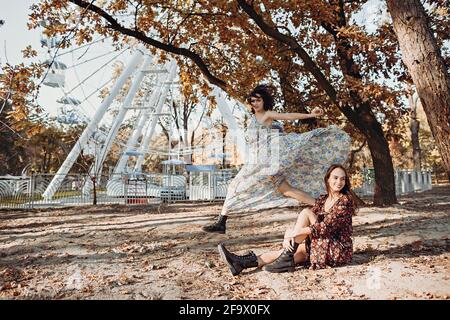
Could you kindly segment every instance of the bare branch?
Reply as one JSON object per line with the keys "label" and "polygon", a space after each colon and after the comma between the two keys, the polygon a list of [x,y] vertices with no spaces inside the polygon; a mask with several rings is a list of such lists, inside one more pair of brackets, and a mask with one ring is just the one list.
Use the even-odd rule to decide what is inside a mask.
{"label": "bare branch", "polygon": [[344,105],[339,103],[336,91],[329,81],[322,72],[317,65],[293,36],[283,34],[275,27],[270,26],[261,15],[256,12],[252,5],[250,5],[244,0],[237,0],[238,4],[259,27],[265,34],[278,41],[287,45],[303,60],[305,67],[315,78],[321,88],[325,91],[336,106],[350,119],[352,119],[356,122],[354,111],[348,105]]}
{"label": "bare branch", "polygon": [[122,25],[108,13],[98,6],[92,5],[85,1],[81,0],[68,0],[71,2],[79,6],[97,14],[109,23],[108,28],[115,30],[123,34],[137,39],[156,48],[178,55],[184,56],[190,59],[198,66],[202,73],[210,83],[216,85],[225,91],[228,91],[228,85],[224,80],[220,79],[213,75],[211,73],[208,67],[202,58],[196,53],[190,50],[161,42],[145,35],[142,31],[134,30],[127,28]]}

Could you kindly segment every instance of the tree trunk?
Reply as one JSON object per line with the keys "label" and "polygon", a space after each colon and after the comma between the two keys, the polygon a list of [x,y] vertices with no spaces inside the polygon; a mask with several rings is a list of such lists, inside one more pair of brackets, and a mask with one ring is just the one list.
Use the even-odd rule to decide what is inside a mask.
{"label": "tree trunk", "polygon": [[361,151],[366,144],[367,140],[364,140],[361,146],[359,147],[355,150],[351,150],[350,153],[349,160],[347,161],[348,163],[348,169],[351,171],[353,168],[355,157],[357,153]]}
{"label": "tree trunk", "polygon": [[227,131],[223,125],[222,126],[222,169],[225,169],[226,165],[226,159],[225,155],[226,151],[226,135]]}
{"label": "tree trunk", "polygon": [[395,181],[393,164],[388,143],[385,137],[381,126],[374,115],[371,111],[368,105],[364,104],[357,108],[357,113],[355,119],[350,119],[353,125],[359,129],[364,135],[366,137],[372,160],[375,174],[374,205],[380,206],[383,205],[389,205],[397,203],[395,188]]}
{"label": "tree trunk", "polygon": [[159,122],[158,122],[162,129],[163,133],[166,138],[169,144],[170,140],[169,133],[167,129],[165,127],[161,122],[160,120]]}
{"label": "tree trunk", "polygon": [[415,86],[428,120],[429,125],[439,151],[442,157],[447,176],[450,182],[450,125],[448,121],[450,114],[450,78],[438,47],[431,30],[425,10],[419,0],[405,0],[399,1],[391,0],[387,0],[388,9],[392,17],[394,30],[397,36],[402,54],[402,59],[407,67]]}
{"label": "tree trunk", "polygon": [[375,176],[374,201],[374,205],[379,206],[397,203],[395,188],[394,170],[388,144],[381,129],[380,130],[372,131],[367,139],[369,148],[371,155],[374,168]]}
{"label": "tree trunk", "polygon": [[[190,145],[192,151],[194,148],[195,134],[195,130],[193,130],[191,134]],[[194,155],[192,152],[191,157],[191,163],[194,163]]]}
{"label": "tree trunk", "polygon": [[416,115],[417,105],[417,99],[414,99],[412,93],[409,97],[409,102],[411,109],[411,118],[410,125],[411,137],[411,141],[413,149],[413,162],[414,170],[421,171],[421,151],[419,137],[419,133],[420,123],[417,119],[417,113]]}
{"label": "tree trunk", "polygon": [[96,177],[94,176],[92,176],[91,179],[93,183],[93,205],[97,205],[97,194],[96,190],[97,192],[96,185]]}
{"label": "tree trunk", "polygon": [[[188,118],[184,118],[183,120],[184,138],[183,137],[184,141],[183,146],[185,148],[185,152],[188,147],[189,147],[188,130]],[[184,157],[184,161],[188,164],[192,164],[192,154],[185,154]]]}

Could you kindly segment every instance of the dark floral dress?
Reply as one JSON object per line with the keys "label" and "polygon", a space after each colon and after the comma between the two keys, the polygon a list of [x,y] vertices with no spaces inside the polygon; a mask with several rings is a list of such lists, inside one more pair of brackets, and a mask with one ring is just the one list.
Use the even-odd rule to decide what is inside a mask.
{"label": "dark floral dress", "polygon": [[352,259],[353,250],[352,231],[352,216],[354,213],[354,205],[351,196],[347,195],[342,195],[334,204],[328,213],[325,212],[324,207],[327,195],[321,195],[316,201],[311,210],[317,215],[317,220],[315,224],[310,226],[311,235],[305,240],[306,250],[309,257],[308,263],[312,269],[317,269],[338,266],[349,263]]}

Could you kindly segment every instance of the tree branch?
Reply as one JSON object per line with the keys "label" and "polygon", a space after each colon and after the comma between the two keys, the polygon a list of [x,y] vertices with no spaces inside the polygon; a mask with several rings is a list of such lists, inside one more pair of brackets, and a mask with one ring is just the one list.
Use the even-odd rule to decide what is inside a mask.
{"label": "tree branch", "polygon": [[289,46],[303,61],[306,69],[313,75],[321,88],[325,91],[332,101],[341,111],[345,115],[350,119],[354,119],[356,121],[354,112],[350,106],[339,103],[336,90],[334,88],[313,60],[297,41],[293,36],[283,34],[273,27],[264,21],[263,17],[256,12],[252,5],[248,4],[245,0],[237,0],[238,4],[259,27],[265,34],[274,39]]}
{"label": "tree branch", "polygon": [[68,0],[72,3],[78,6],[86,9],[100,16],[110,24],[107,27],[129,36],[137,39],[145,43],[161,50],[186,57],[193,61],[198,66],[202,73],[210,83],[216,85],[227,92],[228,86],[225,81],[216,77],[209,71],[208,67],[202,58],[196,53],[185,48],[176,47],[176,46],[164,43],[147,36],[141,31],[137,30],[133,30],[123,26],[108,13],[99,7],[82,0]]}

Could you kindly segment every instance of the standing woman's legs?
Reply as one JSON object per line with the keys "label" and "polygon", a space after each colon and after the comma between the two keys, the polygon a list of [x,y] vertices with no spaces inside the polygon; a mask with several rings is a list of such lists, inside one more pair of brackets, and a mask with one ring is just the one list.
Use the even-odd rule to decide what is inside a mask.
{"label": "standing woman's legs", "polygon": [[228,216],[228,212],[229,212],[227,204],[227,200],[230,195],[230,191],[228,190],[226,199],[225,200],[224,204],[216,222],[213,223],[202,227],[202,230],[206,232],[215,233],[219,233],[223,234],[226,233],[226,223]]}
{"label": "standing woman's legs", "polygon": [[228,214],[228,211],[226,206],[224,205],[223,205],[221,210],[220,215],[225,216],[229,215]]}
{"label": "standing woman's legs", "polygon": [[228,216],[226,215],[227,211],[223,208],[221,213],[220,213],[217,221],[216,222],[202,227],[202,230],[206,232],[219,233],[225,234],[226,230],[226,223]]}
{"label": "standing woman's legs", "polygon": [[306,193],[298,189],[293,187],[285,180],[284,180],[277,189],[277,191],[278,191],[284,195],[284,196],[293,198],[303,203],[310,205],[314,205],[315,201],[313,197]]}

